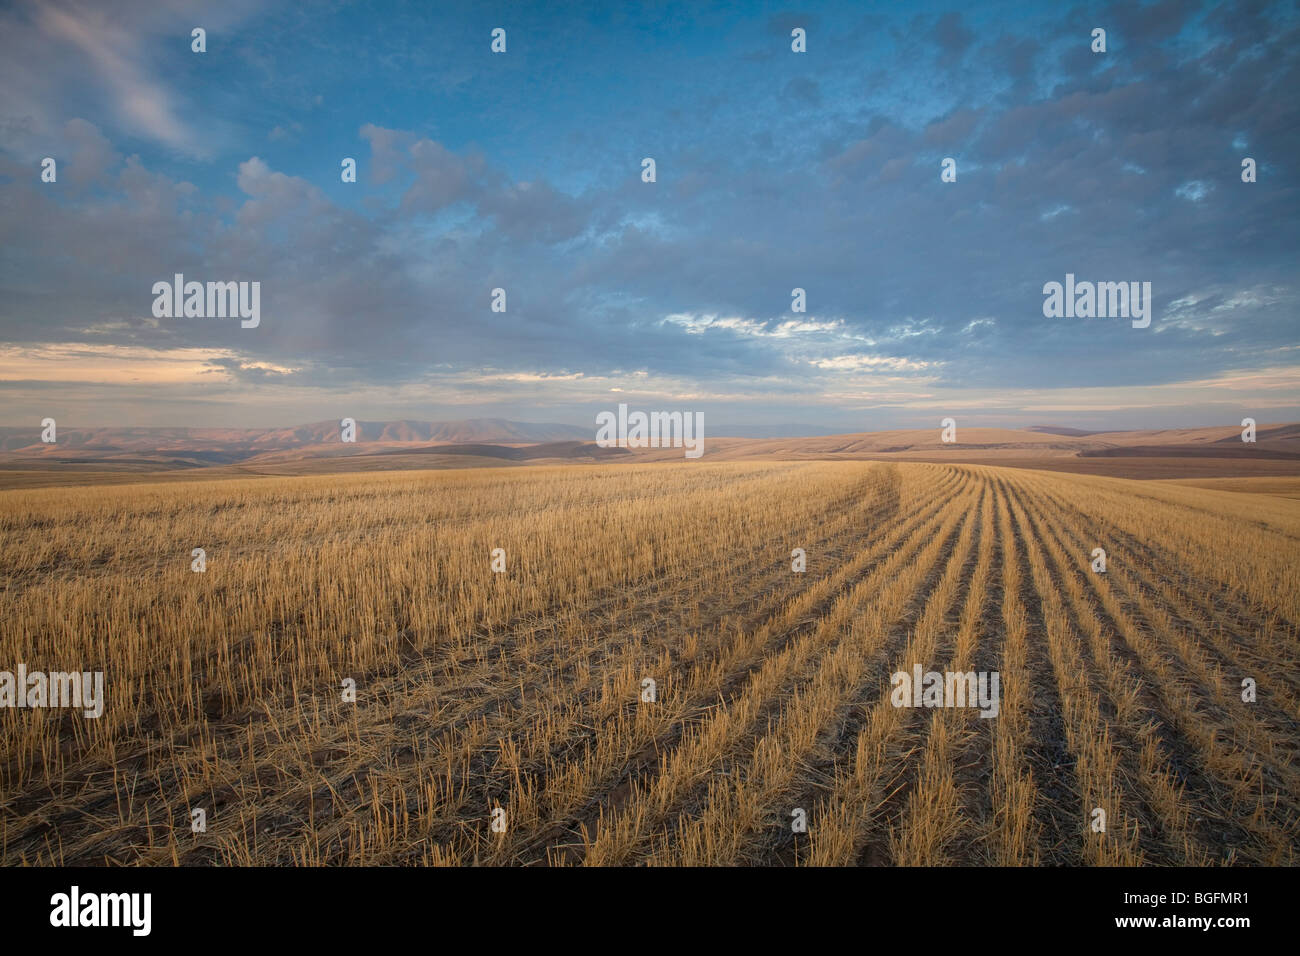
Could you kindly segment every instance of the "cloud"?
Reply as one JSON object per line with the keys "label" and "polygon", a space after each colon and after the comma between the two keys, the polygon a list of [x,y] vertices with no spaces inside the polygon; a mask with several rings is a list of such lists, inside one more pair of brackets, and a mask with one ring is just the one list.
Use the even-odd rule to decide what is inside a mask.
{"label": "cloud", "polygon": [[360,128],[361,135],[370,142],[372,167],[370,173],[375,183],[384,185],[403,177],[410,182],[401,196],[401,209],[408,214],[433,214],[457,203],[478,200],[486,194],[488,187],[499,180],[499,174],[492,174],[484,157],[477,153],[457,154],[442,144],[407,131],[388,129],[367,123]]}
{"label": "cloud", "polygon": [[932,363],[891,356],[869,355],[841,355],[828,358],[810,360],[810,364],[821,369],[840,371],[854,371],[883,369],[893,371],[919,371],[931,367]]}
{"label": "cloud", "polygon": [[99,78],[113,94],[116,108],[123,119],[137,131],[173,148],[189,152],[202,152],[197,137],[178,116],[171,91],[148,74],[141,66],[144,54],[136,35],[116,20],[109,18],[106,11],[94,8],[64,7],[51,4],[39,7],[38,22],[47,35],[75,47],[95,68]]}
{"label": "cloud", "polygon": [[[473,78],[429,103],[407,21],[299,20],[304,42],[278,59],[247,38],[258,74],[217,85],[207,74],[160,83],[153,36],[177,46],[189,30],[133,12],[118,19],[97,59],[84,49],[97,15],[59,4],[26,39],[35,49],[80,51],[54,63],[49,90],[92,76],[68,112],[17,72],[0,120],[13,137],[0,144],[0,340],[25,350],[88,342],[117,349],[209,350],[204,387],[239,381],[277,410],[333,395],[404,407],[422,402],[581,403],[620,389],[774,407],[934,399],[1006,404],[996,396],[1078,388],[1080,404],[1114,388],[1127,394],[1263,368],[1295,344],[1297,226],[1286,210],[1300,137],[1286,83],[1297,74],[1295,17],[1243,7],[1235,20],[1201,8],[1170,8],[1174,32],[1150,15],[1107,14],[1118,52],[1100,63],[1061,11],[1033,10],[991,26],[970,16],[899,16],[834,34],[798,13],[739,23],[735,40],[719,45],[714,20],[686,18],[644,49],[628,40],[658,35],[630,12],[632,27],[580,52],[555,42],[565,25],[538,25],[524,59],[490,67],[448,48],[448,72]],[[1120,322],[1044,320],[1041,286],[1070,272],[1089,280],[1152,281],[1157,313],[1146,335]],[[262,281],[262,325],[152,319],[150,284],[178,272],[197,279]],[[218,88],[249,125],[239,144],[211,143],[212,155],[177,155],[193,135],[190,107]],[[791,16],[810,29],[812,53],[751,63],[743,51],[769,28],[787,36]],[[309,51],[345,48],[356,30],[351,88]],[[934,62],[959,56],[970,65],[959,85],[934,80]],[[1238,136],[1261,161],[1260,183],[1241,184]],[[59,189],[39,184],[35,162],[55,151],[61,160]],[[358,157],[358,183],[339,183],[338,157]],[[300,135],[302,111],[319,95],[327,105]],[[958,182],[941,183],[939,159],[958,157]],[[657,157],[659,182],[639,181],[642,156]],[[807,289],[809,314],[789,312],[793,287]],[[489,311],[492,288],[507,289],[508,311]],[[1061,51],[1081,44],[1088,57],[1074,67]],[[141,93],[140,113],[125,110],[131,89]]]}
{"label": "cloud", "polygon": [[951,11],[941,15],[936,22],[931,35],[942,57],[946,59],[959,59],[970,46],[974,38],[974,34],[964,26],[961,12]]}
{"label": "cloud", "polygon": [[821,89],[816,81],[807,77],[793,77],[787,83],[783,92],[786,97],[797,100],[812,106],[819,106],[822,101]]}

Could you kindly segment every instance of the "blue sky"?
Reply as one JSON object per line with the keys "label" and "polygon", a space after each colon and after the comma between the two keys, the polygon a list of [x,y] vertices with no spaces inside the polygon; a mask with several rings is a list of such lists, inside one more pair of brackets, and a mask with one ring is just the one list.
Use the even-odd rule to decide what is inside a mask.
{"label": "blue sky", "polygon": [[[52,416],[69,425],[279,425],[343,417],[449,419],[486,415],[584,424],[615,404],[706,412],[707,421],[757,429],[798,422],[829,432],[928,426],[951,414],[967,424],[1159,427],[1300,420],[1297,301],[1298,18],[1295,4],[599,4],[78,4],[48,1],[0,9],[0,388],[9,425]],[[1149,329],[1118,319],[1045,319],[1042,286],[1070,273],[1085,281],[1151,281],[1155,312]],[[153,317],[151,285],[178,272],[193,280],[261,282],[262,323]],[[341,158],[357,159],[358,182],[340,182]],[[58,160],[58,182],[40,182],[43,157]],[[207,30],[207,52],[190,51],[192,27]],[[957,182],[940,182],[942,158],[957,160]],[[507,312],[489,310],[494,287],[507,289]],[[807,31],[807,53],[791,52],[792,28]],[[1258,162],[1258,182],[1240,181],[1245,156]],[[641,182],[642,158],[656,159],[657,182]],[[807,312],[791,312],[792,288],[806,289]],[[490,52],[493,28],[506,29],[506,53]],[[1106,29],[1107,52],[1091,52],[1093,28]]]}

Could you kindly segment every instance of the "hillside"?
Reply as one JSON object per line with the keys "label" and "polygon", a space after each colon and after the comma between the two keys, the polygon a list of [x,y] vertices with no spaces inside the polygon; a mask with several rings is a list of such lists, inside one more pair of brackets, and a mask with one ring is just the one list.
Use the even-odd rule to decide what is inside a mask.
{"label": "hillside", "polygon": [[[512,465],[540,462],[618,460],[645,462],[681,460],[683,449],[603,449],[594,444],[595,430],[572,425],[526,423],[497,419],[473,419],[457,422],[361,421],[356,443],[340,442],[337,423],[330,421],[277,429],[148,428],[59,429],[57,445],[40,444],[38,428],[0,428],[0,487],[99,482],[111,475],[151,478],[244,476]],[[1238,427],[1222,426],[1182,429],[1087,432],[1050,425],[1016,429],[958,427],[955,443],[943,443],[939,427],[823,436],[772,438],[705,437],[704,457],[711,461],[888,460],[986,464],[1117,477],[1169,479],[1280,478],[1300,475],[1300,423],[1258,425],[1256,443],[1242,443]]]}

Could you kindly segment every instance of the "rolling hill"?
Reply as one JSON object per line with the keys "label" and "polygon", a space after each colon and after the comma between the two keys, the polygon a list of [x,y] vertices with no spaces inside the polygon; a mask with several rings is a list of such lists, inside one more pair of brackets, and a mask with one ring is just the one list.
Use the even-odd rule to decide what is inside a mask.
{"label": "rolling hill", "polygon": [[[337,422],[326,421],[285,428],[251,429],[191,428],[60,428],[57,444],[41,444],[38,428],[0,428],[0,484],[90,483],[110,475],[251,475],[506,466],[540,462],[618,460],[645,462],[682,460],[683,449],[603,449],[594,444],[595,428],[481,418],[461,421],[360,421],[356,443],[342,443]],[[1300,476],[1300,423],[1258,425],[1256,443],[1243,443],[1237,426],[1098,432],[1047,425],[1016,429],[958,427],[956,443],[943,443],[939,427],[835,435],[771,438],[710,437],[706,432],[704,457],[709,460],[889,460],[975,463],[1135,478],[1222,478]]]}

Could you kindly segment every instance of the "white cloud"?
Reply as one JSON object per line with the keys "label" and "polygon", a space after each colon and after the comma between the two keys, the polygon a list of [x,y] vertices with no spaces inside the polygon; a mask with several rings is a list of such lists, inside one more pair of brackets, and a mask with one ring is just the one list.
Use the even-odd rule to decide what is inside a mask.
{"label": "white cloud", "polygon": [[834,357],[810,360],[810,364],[822,369],[832,371],[856,371],[866,369],[883,369],[893,371],[918,371],[931,367],[934,363],[897,357],[876,355],[842,355]]}
{"label": "white cloud", "polygon": [[203,153],[193,132],[179,119],[169,90],[147,73],[142,65],[146,58],[135,35],[101,15],[48,5],[40,8],[39,23],[47,35],[75,46],[95,68],[114,98],[116,108],[123,119],[138,131],[175,149],[192,154]]}

